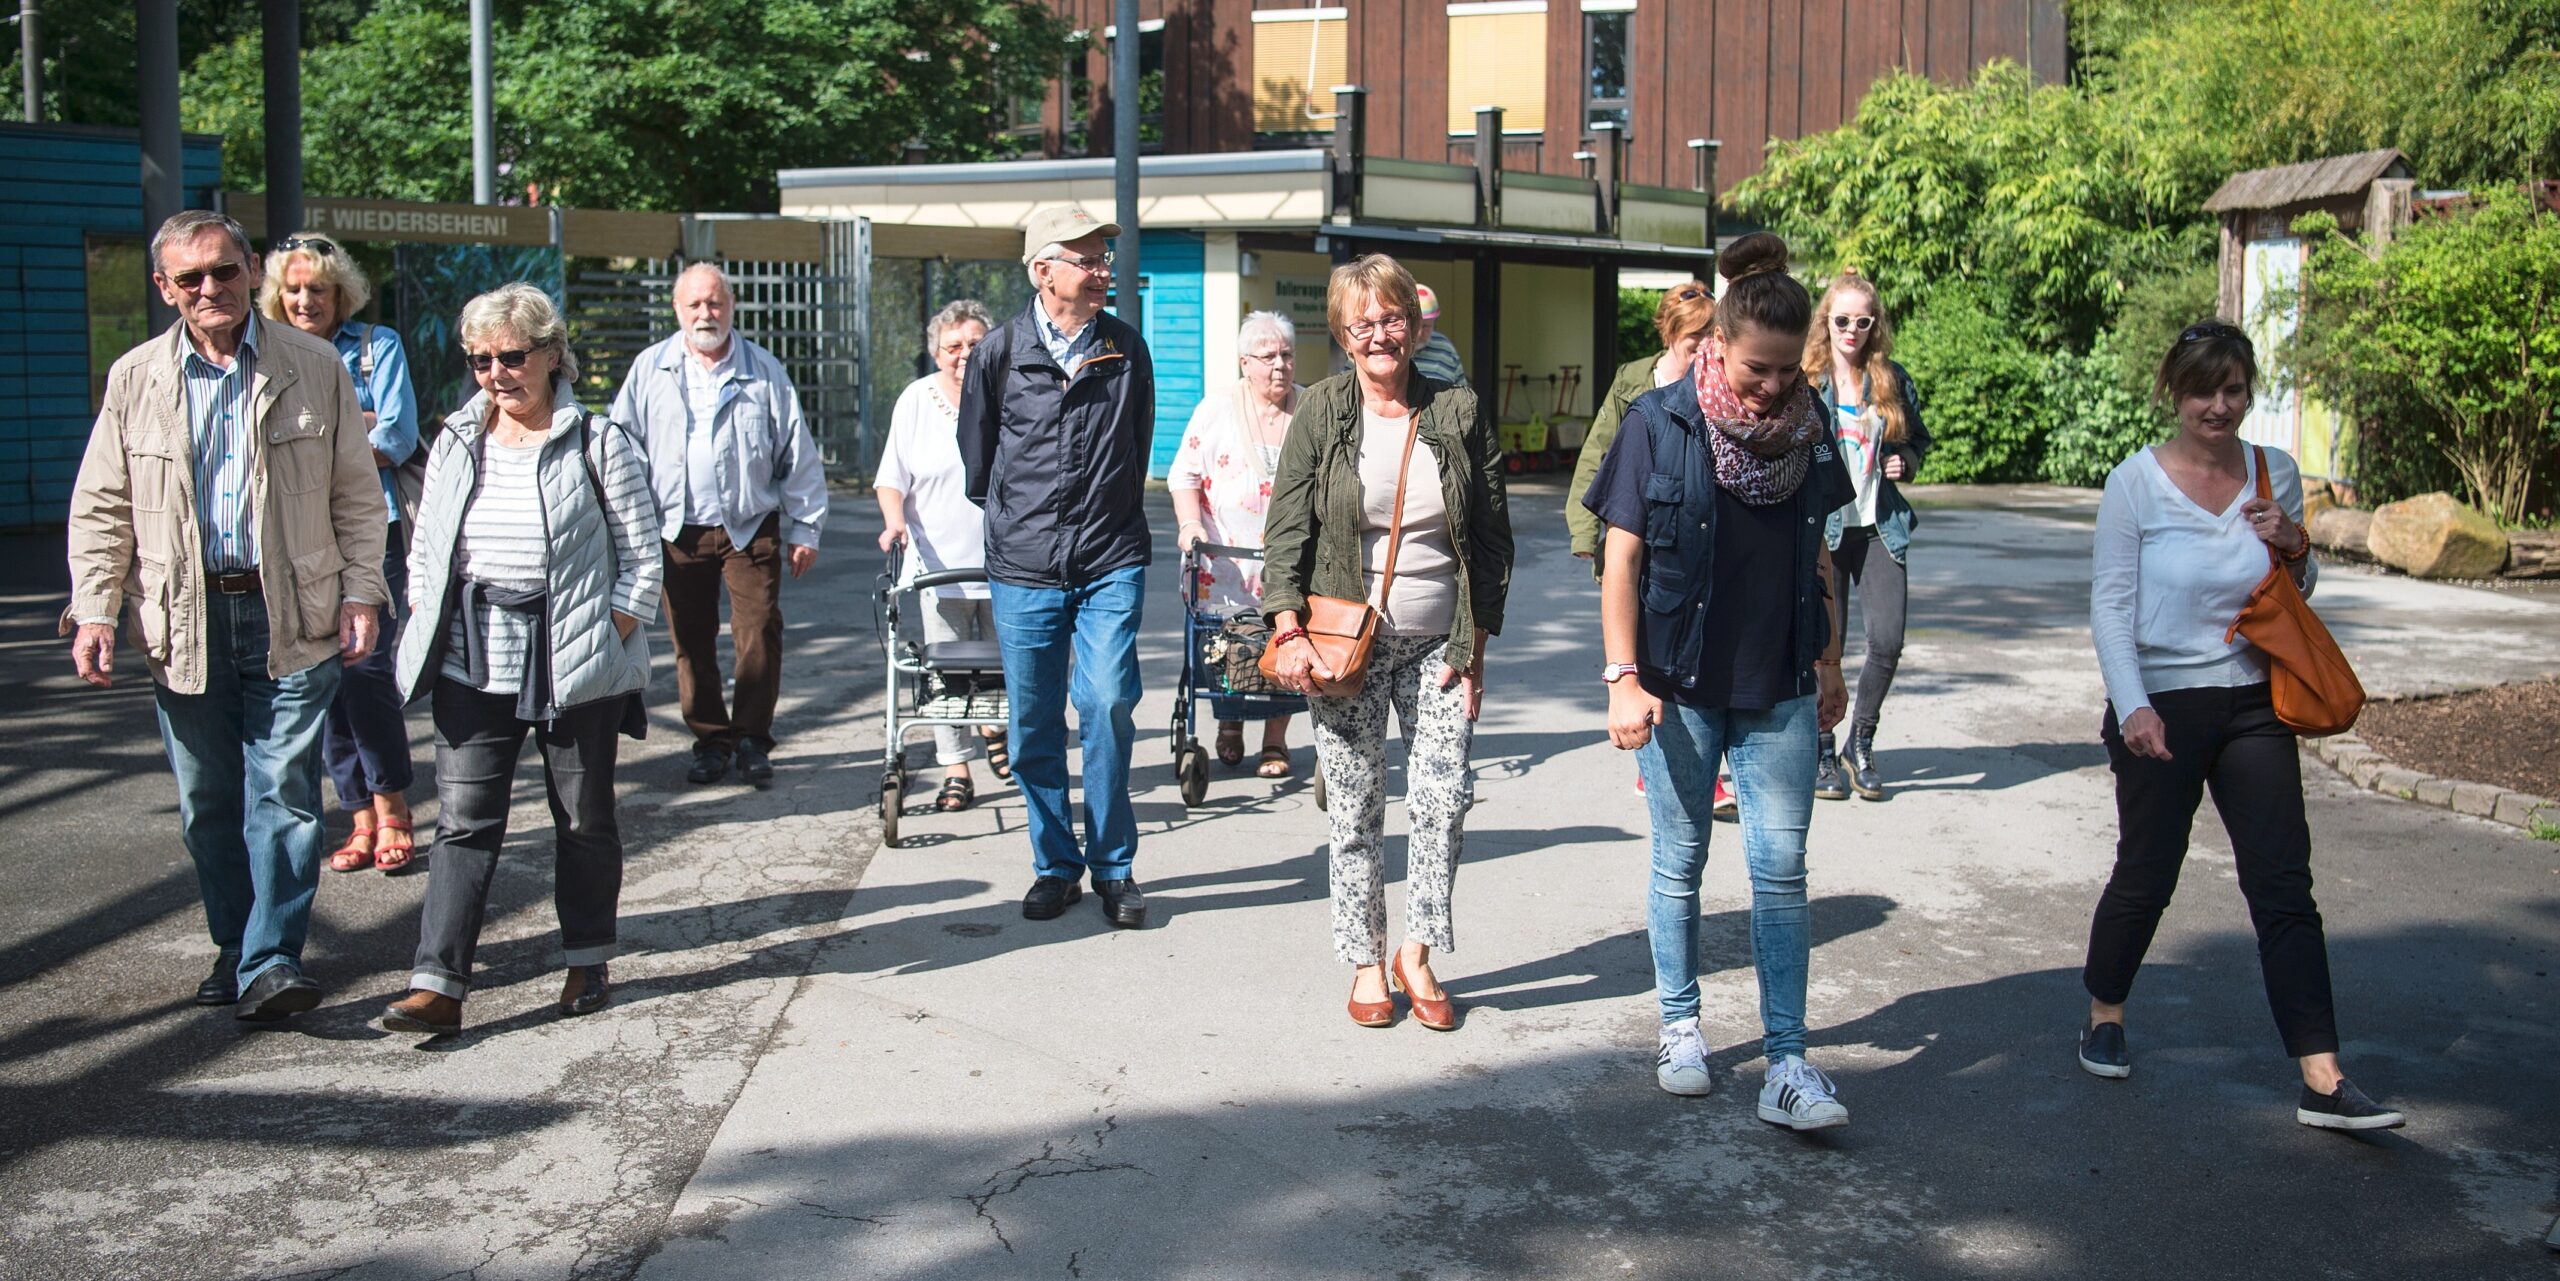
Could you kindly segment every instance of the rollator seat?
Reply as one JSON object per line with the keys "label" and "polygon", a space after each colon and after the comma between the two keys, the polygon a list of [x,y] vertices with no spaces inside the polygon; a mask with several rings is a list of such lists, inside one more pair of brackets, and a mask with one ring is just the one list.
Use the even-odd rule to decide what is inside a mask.
{"label": "rollator seat", "polygon": [[990,640],[956,640],[926,643],[920,647],[919,656],[924,666],[938,674],[955,674],[1000,675],[1002,670],[1000,648],[997,642]]}

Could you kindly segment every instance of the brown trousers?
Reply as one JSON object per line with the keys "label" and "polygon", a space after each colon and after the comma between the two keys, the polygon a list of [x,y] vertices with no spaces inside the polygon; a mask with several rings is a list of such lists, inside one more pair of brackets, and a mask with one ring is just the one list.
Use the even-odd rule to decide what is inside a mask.
{"label": "brown trousers", "polygon": [[[745,548],[736,547],[723,527],[686,524],[665,547],[663,594],[674,652],[681,712],[697,742],[732,749],[741,741],[751,739],[769,748],[779,686],[784,619],[779,607],[782,563],[778,512],[766,518]],[[721,593],[728,595],[735,662],[735,716],[725,705],[717,642]]]}

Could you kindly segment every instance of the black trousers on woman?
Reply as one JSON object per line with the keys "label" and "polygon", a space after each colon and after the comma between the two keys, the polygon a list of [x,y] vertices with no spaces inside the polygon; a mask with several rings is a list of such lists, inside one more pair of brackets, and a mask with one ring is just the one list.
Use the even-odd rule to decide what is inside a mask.
{"label": "black trousers on woman", "polygon": [[2124,1002],[2177,883],[2202,793],[2209,788],[2234,849],[2238,878],[2256,933],[2265,989],[2288,1055],[2298,1057],[2339,1049],[2322,922],[2313,895],[2297,736],[2274,715],[2268,685],[2174,690],[2152,695],[2153,710],[2163,719],[2171,761],[2134,755],[2124,744],[2112,706],[2101,728],[2116,778],[2120,833],[2114,870],[2094,912],[2083,982],[2094,999],[2114,1005]]}

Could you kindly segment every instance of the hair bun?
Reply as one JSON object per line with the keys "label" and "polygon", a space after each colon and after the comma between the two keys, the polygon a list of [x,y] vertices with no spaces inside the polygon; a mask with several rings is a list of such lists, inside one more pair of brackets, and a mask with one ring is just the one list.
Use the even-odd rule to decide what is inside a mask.
{"label": "hair bun", "polygon": [[1755,275],[1784,271],[1789,264],[1790,252],[1786,242],[1775,234],[1763,231],[1744,235],[1719,254],[1717,267],[1719,275],[1728,282],[1736,282]]}

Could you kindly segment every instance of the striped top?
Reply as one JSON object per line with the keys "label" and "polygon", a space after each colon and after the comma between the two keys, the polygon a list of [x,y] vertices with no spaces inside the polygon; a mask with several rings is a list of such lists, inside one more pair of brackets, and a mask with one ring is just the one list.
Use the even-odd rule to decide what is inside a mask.
{"label": "striped top", "polygon": [[[480,482],[461,523],[456,548],[460,576],[494,586],[540,591],[548,583],[548,547],[536,467],[547,435],[519,448],[488,440]],[[487,674],[486,693],[513,694],[521,690],[536,616],[482,605],[475,615],[455,612],[442,674],[459,681],[468,679],[466,628],[477,628],[486,639]]]}
{"label": "striped top", "polygon": [[255,426],[252,400],[259,322],[253,315],[246,323],[235,358],[227,369],[206,359],[187,341],[182,365],[187,414],[193,435],[194,475],[198,519],[205,543],[205,566],[213,574],[254,570],[259,564],[255,494],[250,468]]}

